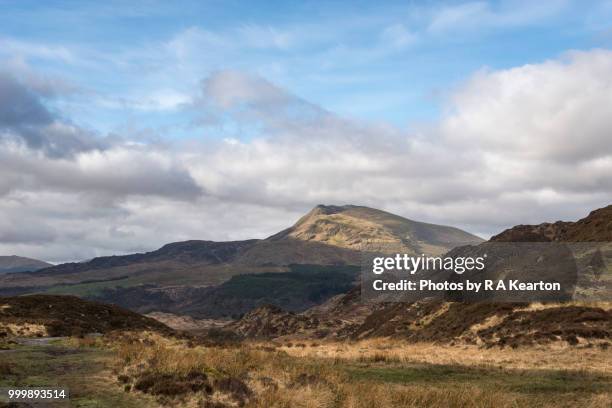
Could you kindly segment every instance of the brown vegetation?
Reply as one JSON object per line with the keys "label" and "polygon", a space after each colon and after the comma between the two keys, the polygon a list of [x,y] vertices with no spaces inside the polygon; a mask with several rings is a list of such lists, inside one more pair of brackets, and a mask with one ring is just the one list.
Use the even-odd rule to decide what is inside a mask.
{"label": "brown vegetation", "polygon": [[113,305],[109,305],[85,300],[72,296],[48,295],[29,295],[16,297],[0,297],[0,332],[22,336],[64,336],[83,335],[89,333],[105,333],[115,330],[149,330],[169,334],[173,332],[170,328],[155,320]]}
{"label": "brown vegetation", "polygon": [[521,347],[515,349],[503,348],[484,348],[474,345],[445,345],[422,342],[418,343],[410,343],[401,339],[376,338],[351,342],[322,342],[303,348],[290,347],[285,343],[279,345],[278,350],[283,351],[292,356],[303,358],[316,358],[334,360],[412,364],[450,365],[502,367],[506,369],[527,370],[574,370],[612,375],[612,348],[604,347],[574,347],[561,343],[553,345]]}
{"label": "brown vegetation", "polygon": [[528,304],[524,303],[476,303],[470,304],[430,299],[409,303],[371,304],[361,304],[358,289],[332,299],[325,304],[301,314],[289,313],[271,306],[261,307],[245,315],[242,319],[228,327],[243,336],[255,339],[259,338],[326,339],[354,340],[385,337],[401,339],[411,342],[434,342],[440,344],[474,344],[487,347],[515,347],[543,344],[560,343],[574,345],[604,346],[612,342],[612,311],[609,303],[600,302],[593,304],[575,302],[569,303]]}
{"label": "brown vegetation", "polygon": [[481,349],[474,346],[458,347],[415,344],[382,339],[359,342],[301,343],[292,347],[271,343],[243,343],[238,348],[195,346],[184,340],[169,339],[150,333],[105,336],[106,345],[115,348],[117,357],[116,376],[117,386],[131,393],[153,395],[162,406],[229,407],[233,406],[266,407],[467,407],[567,406],[606,407],[612,402],[611,350],[568,348],[523,348],[519,350]]}

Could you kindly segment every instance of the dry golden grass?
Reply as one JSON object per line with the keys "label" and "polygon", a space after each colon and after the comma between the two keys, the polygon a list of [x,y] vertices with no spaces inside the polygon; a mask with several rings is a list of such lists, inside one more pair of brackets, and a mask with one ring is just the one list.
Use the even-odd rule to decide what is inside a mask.
{"label": "dry golden grass", "polygon": [[479,331],[494,327],[504,322],[505,317],[496,314],[487,318],[483,321],[479,323],[472,325],[469,329],[470,334],[476,335]]}
{"label": "dry golden grass", "polygon": [[[607,389],[583,387],[588,380],[569,379],[579,385],[577,393],[554,377],[541,377],[556,387],[551,395],[563,394],[562,399],[552,398],[550,394],[530,390],[530,380],[521,380],[522,374],[508,371],[513,377],[505,387],[498,387],[496,381],[504,381],[505,370],[522,369],[537,380],[538,376],[532,370],[584,370],[585,375],[610,373],[611,353],[603,350],[540,349],[507,350],[410,344],[381,339],[350,344],[346,343],[309,344],[304,347],[276,347],[267,343],[246,343],[234,348],[191,346],[185,341],[166,338],[150,333],[134,338],[115,339],[111,343],[116,350],[119,375],[136,378],[143,373],[157,373],[162,379],[172,375],[182,379],[194,372],[205,373],[213,388],[211,393],[200,391],[178,398],[162,400],[164,406],[196,406],[213,402],[233,406],[243,404],[248,407],[358,408],[417,407],[469,407],[476,408],[533,406],[537,407],[580,406],[591,408],[609,407],[612,401],[612,393]],[[460,378],[445,380],[444,374],[436,371],[441,364],[451,367],[466,367],[468,375],[476,375],[473,379],[464,381]],[[238,397],[231,390],[217,387],[216,380],[237,379],[249,388]],[[402,377],[404,368],[418,362],[422,367],[408,374],[417,377]],[[491,382],[487,378],[487,372],[496,372],[497,380]],[[468,371],[474,368],[489,367],[481,373]],[[423,376],[431,375],[432,381],[420,379],[421,372]],[[382,374],[401,377],[376,377]]]}
{"label": "dry golden grass", "polygon": [[525,347],[516,349],[504,348],[492,348],[488,349],[470,345],[455,346],[426,343],[409,343],[396,340],[379,338],[351,343],[347,342],[339,342],[323,343],[301,348],[283,346],[278,348],[292,356],[303,358],[316,358],[339,359],[351,361],[380,361],[403,363],[422,363],[444,365],[458,365],[488,367],[502,367],[508,369],[561,370],[573,369],[612,375],[612,349],[590,348],[579,348],[561,344],[555,344],[544,346]]}
{"label": "dry golden grass", "polygon": [[369,382],[359,382],[351,383],[345,382],[333,387],[322,385],[307,386],[294,390],[280,389],[264,391],[258,399],[253,401],[250,406],[259,408],[272,407],[291,408],[295,407],[312,408],[336,407],[351,408],[427,407],[435,408],[470,407],[516,407],[516,400],[499,393],[480,390],[476,387],[466,387],[455,389],[430,388],[390,384],[376,384]]}
{"label": "dry golden grass", "polygon": [[25,323],[0,323],[0,332],[5,332],[9,334],[21,337],[41,337],[48,336],[47,328],[43,324]]}

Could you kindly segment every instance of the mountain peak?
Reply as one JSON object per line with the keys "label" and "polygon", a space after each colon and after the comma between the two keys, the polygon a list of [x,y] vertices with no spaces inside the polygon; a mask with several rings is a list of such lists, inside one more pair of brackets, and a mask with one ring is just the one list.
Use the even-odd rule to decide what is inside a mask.
{"label": "mountain peak", "polygon": [[312,217],[315,217],[321,215],[328,215],[339,214],[350,210],[359,206],[351,205],[334,205],[318,204],[298,220],[296,224],[298,224]]}
{"label": "mountain peak", "polygon": [[348,210],[348,209],[358,207],[354,205],[331,205],[319,204],[310,211],[313,212],[319,212],[327,214],[331,214],[338,213]]}
{"label": "mountain peak", "polygon": [[469,244],[476,244],[483,241],[479,238],[456,228],[413,221],[384,211],[362,206],[352,205],[327,205],[319,204],[300,219],[291,227],[267,239],[269,240],[294,239],[305,241],[314,241],[334,246],[356,250],[374,250],[403,251],[418,254],[441,254],[454,247]]}

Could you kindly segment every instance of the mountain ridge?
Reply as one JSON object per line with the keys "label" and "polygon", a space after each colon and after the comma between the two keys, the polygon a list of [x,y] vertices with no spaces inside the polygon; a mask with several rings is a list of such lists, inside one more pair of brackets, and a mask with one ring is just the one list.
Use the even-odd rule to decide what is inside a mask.
{"label": "mountain ridge", "polygon": [[603,242],[612,241],[612,205],[607,206],[591,211],[587,216],[574,222],[570,221],[557,221],[552,223],[548,222],[534,225],[521,224],[507,229],[492,237],[489,241],[496,242]]}
{"label": "mountain ridge", "polygon": [[[289,299],[283,297],[275,300],[297,312],[317,304],[350,288],[357,277],[355,270],[361,263],[363,250],[401,251],[417,254],[439,254],[455,246],[480,243],[481,239],[457,228],[414,221],[383,211],[361,206],[347,205],[319,205],[299,219],[293,226],[267,238],[224,242],[193,240],[170,243],[150,252],[118,256],[98,257],[86,262],[61,264],[37,271],[18,274],[7,274],[0,277],[0,295],[13,295],[35,293],[68,294],[100,301],[108,301],[142,312],[156,311],[188,314],[200,318],[214,318],[244,313],[270,299],[268,294],[287,288],[297,295]],[[313,283],[304,278],[307,273],[312,273]],[[246,282],[256,285],[252,289]]]}
{"label": "mountain ridge", "polygon": [[[391,244],[419,249],[429,253],[428,248],[437,251],[443,248],[481,242],[480,238],[456,228],[414,221],[383,211],[355,205],[336,206],[332,205],[318,205],[296,222],[293,226],[265,239],[255,239],[235,241],[190,240],[165,244],[158,249],[144,253],[98,257],[85,262],[73,262],[52,266],[36,271],[32,276],[72,275],[89,271],[98,271],[108,269],[117,269],[138,264],[147,264],[171,261],[187,265],[216,265],[232,263],[256,266],[275,264],[281,266],[296,263],[339,264],[344,263],[357,265],[360,261],[359,250],[364,249],[362,243]],[[319,237],[306,237],[301,228],[305,225],[309,228],[320,229]],[[361,235],[355,230],[365,223],[369,228],[368,233]],[[361,218],[365,220],[359,225],[350,224]],[[413,234],[416,242],[408,242],[411,237],[407,234]],[[338,233],[341,237],[333,237],[332,233]],[[337,215],[348,214],[338,219]],[[330,228],[325,228],[330,224],[335,224]],[[170,267],[164,264],[164,268]]]}

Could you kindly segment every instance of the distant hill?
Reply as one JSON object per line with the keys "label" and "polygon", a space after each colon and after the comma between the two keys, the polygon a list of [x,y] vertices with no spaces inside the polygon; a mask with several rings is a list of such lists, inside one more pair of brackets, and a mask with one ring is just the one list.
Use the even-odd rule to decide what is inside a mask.
{"label": "distant hill", "polygon": [[167,244],[155,251],[119,256],[112,256],[98,257],[86,262],[66,263],[44,269],[31,276],[38,277],[53,277],[74,275],[77,280],[85,274],[97,277],[113,277],[119,275],[133,275],[145,270],[150,273],[158,271],[179,270],[186,267],[224,264],[233,262],[242,252],[255,244],[259,240],[253,240],[222,242],[192,240]]}
{"label": "distant hill", "polygon": [[10,273],[30,271],[34,271],[53,266],[53,265],[39,260],[23,257],[13,255],[11,256],[0,256],[0,274],[6,273]]}

